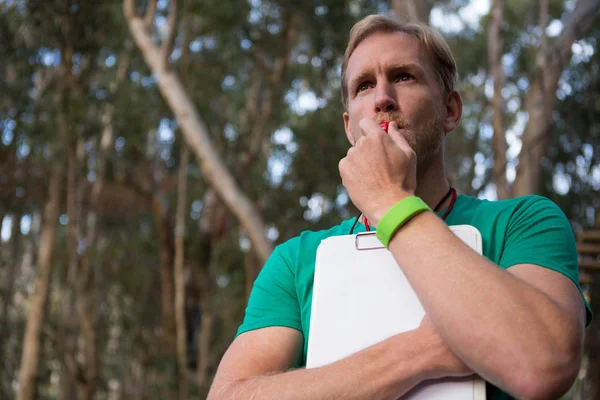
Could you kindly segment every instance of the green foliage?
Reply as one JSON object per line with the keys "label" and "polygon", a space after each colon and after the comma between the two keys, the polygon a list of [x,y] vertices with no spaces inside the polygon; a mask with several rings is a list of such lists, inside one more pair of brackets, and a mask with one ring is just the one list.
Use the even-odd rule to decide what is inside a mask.
{"label": "green foliage", "polygon": [[[82,253],[93,265],[97,300],[97,328],[102,362],[98,398],[108,397],[113,380],[121,383],[126,398],[139,382],[127,383],[134,369],[150,377],[140,395],[175,394],[174,354],[164,351],[162,340],[160,231],[150,205],[152,194],[164,199],[172,236],[181,140],[174,116],[162,97],[145,61],[130,37],[120,1],[49,1],[0,2],[0,145],[0,217],[7,214],[41,215],[46,197],[48,172],[55,163],[66,165],[66,142],[77,142],[81,238],[86,238],[88,213],[98,211],[98,242],[82,243]],[[340,66],[351,26],[363,15],[389,9],[388,2],[371,0],[316,0],[295,3],[289,0],[209,1],[183,1],[184,28],[182,24],[171,58],[218,151],[238,183],[257,206],[275,244],[308,229],[324,229],[356,214],[341,183],[337,164],[350,147],[343,128],[339,78]],[[598,115],[600,104],[594,95],[600,90],[600,57],[595,50],[600,34],[598,21],[583,42],[584,58],[574,60],[562,76],[549,147],[543,163],[544,192],[564,209],[576,229],[590,225],[599,204],[600,167]],[[209,309],[216,319],[211,345],[211,373],[235,332],[244,312],[249,248],[238,222],[227,214],[206,244],[199,220],[214,211],[204,208],[207,187],[195,159],[187,168],[186,265],[191,289],[210,294]],[[447,136],[447,164],[453,184],[465,193],[490,193],[489,172],[493,164],[487,44],[488,14],[476,23],[455,31],[444,31],[458,64],[464,108],[462,125]],[[523,100],[533,76],[539,34],[537,1],[506,1],[503,32],[506,80],[506,126],[517,140],[520,134],[517,117],[524,112]],[[78,334],[77,321],[66,321],[64,307],[73,307],[66,239],[68,226],[59,225],[52,290],[47,324],[46,351],[40,379],[41,392],[53,397],[60,391],[55,382],[66,353],[58,341],[61,334]],[[114,142],[108,152],[105,179],[106,191],[97,210],[92,210],[88,192],[99,171],[100,139],[112,106],[115,113],[110,121]],[[26,315],[23,301],[11,303],[11,343],[21,343]],[[162,41],[169,2],[160,0],[152,32],[157,45]],[[455,16],[471,3],[467,0],[455,0],[436,3],[436,9]],[[28,298],[34,273],[21,270],[16,286],[20,298]],[[549,21],[565,17],[565,1],[551,0]],[[0,380],[13,381],[18,368],[5,361],[0,369]],[[25,235],[35,259],[39,230]],[[183,56],[184,36],[189,39],[189,56]],[[116,81],[121,64],[126,69],[123,81]],[[59,117],[66,118],[67,132],[60,131]],[[556,185],[560,180],[570,182],[567,192]],[[292,41],[286,42],[289,26],[294,26]],[[276,76],[277,65],[286,65],[283,75]],[[514,155],[509,158],[509,170],[518,162]],[[66,213],[65,190],[60,211]],[[207,388],[192,388],[200,394]],[[138,2],[140,12],[146,2]]]}
{"label": "green foliage", "polygon": [[[544,194],[550,197],[560,205],[572,222],[577,231],[594,225],[595,212],[600,209],[600,199],[597,194],[600,189],[600,122],[600,103],[595,95],[600,88],[600,79],[599,68],[600,56],[596,50],[589,56],[589,49],[594,48],[600,39],[600,31],[597,24],[586,39],[580,43],[588,52],[588,56],[583,55],[575,56],[573,64],[563,75],[558,93],[559,103],[553,116],[552,133],[552,143],[544,160]],[[563,185],[568,181],[568,186]]]}

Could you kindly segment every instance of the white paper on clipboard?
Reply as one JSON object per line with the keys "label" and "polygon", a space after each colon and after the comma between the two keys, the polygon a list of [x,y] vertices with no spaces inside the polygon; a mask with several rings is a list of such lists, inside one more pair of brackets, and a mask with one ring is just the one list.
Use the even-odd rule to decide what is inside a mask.
{"label": "white paper on clipboard", "polygon": [[[354,235],[333,236],[322,241],[317,251],[307,358],[307,368],[317,367],[336,361],[396,334],[417,328],[425,314],[424,310],[417,297],[392,255],[371,232]],[[485,382],[480,379],[447,378],[439,381],[429,381],[420,385],[402,398],[413,400],[485,400]],[[482,241],[480,232],[474,227],[468,225],[450,226],[452,231],[474,250],[482,254]]]}

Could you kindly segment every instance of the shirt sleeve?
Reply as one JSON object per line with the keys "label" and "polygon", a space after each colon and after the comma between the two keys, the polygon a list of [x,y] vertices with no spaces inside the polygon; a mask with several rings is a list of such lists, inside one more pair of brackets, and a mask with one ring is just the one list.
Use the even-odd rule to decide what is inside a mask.
{"label": "shirt sleeve", "polygon": [[[577,248],[574,236],[568,221],[561,209],[553,202],[548,199],[533,195],[515,209],[507,227],[504,250],[498,265],[505,269],[518,264],[535,264],[558,272],[569,278],[576,286],[580,292]],[[582,295],[586,308],[586,324],[591,323],[592,315],[590,306]]]}
{"label": "shirt sleeve", "polygon": [[300,309],[295,284],[295,274],[291,264],[291,243],[287,242],[276,247],[265,264],[254,283],[249,299],[243,323],[238,330],[236,336],[248,331],[273,326],[280,326],[287,327],[302,331]]}

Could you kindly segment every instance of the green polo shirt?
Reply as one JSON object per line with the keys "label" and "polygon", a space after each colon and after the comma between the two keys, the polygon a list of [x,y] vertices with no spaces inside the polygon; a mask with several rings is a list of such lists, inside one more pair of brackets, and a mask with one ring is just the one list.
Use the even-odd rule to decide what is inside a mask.
{"label": "green polo shirt", "polygon": [[[461,194],[457,197],[454,207],[444,222],[448,225],[471,225],[478,229],[482,235],[483,255],[503,269],[519,264],[534,264],[562,273],[572,281],[581,292],[578,280],[578,258],[574,236],[565,215],[552,201],[540,196],[528,196],[500,201],[483,200]],[[300,367],[305,365],[308,345],[316,251],[322,240],[332,236],[349,234],[355,217],[329,229],[317,232],[305,231],[298,236],[276,247],[257,278],[250,296],[244,320],[236,335],[252,330],[273,326],[282,326],[292,328],[302,332],[304,339],[304,350]],[[505,399],[510,397],[488,383],[488,399]],[[586,309],[586,323],[590,324],[592,316],[591,310],[584,298]],[[357,224],[353,233],[366,231],[364,225]]]}

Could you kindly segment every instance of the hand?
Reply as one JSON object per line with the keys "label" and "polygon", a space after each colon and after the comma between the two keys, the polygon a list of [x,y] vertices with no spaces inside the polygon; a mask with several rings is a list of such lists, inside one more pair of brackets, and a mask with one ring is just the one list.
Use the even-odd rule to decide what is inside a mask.
{"label": "hand", "polygon": [[426,341],[431,344],[431,348],[437,349],[430,375],[430,379],[436,379],[446,377],[460,377],[474,374],[467,365],[462,362],[446,344],[436,331],[432,323],[430,318],[426,315],[417,329]]}
{"label": "hand", "polygon": [[358,125],[363,133],[339,164],[340,176],[349,196],[357,208],[376,226],[383,215],[396,203],[402,199],[414,194],[416,187],[416,154],[403,137],[394,121],[389,123],[388,134],[373,120],[363,118]]}

